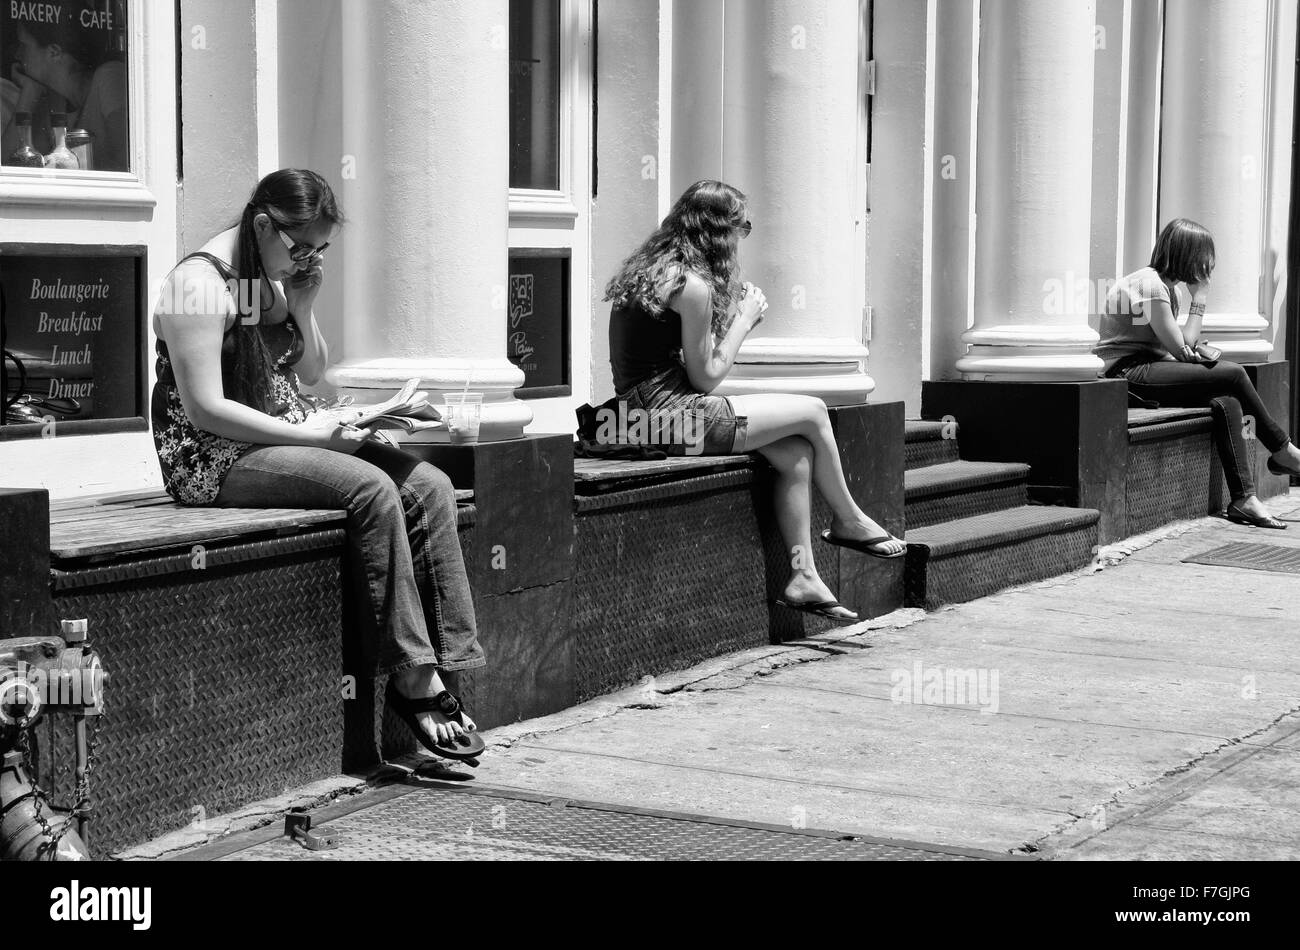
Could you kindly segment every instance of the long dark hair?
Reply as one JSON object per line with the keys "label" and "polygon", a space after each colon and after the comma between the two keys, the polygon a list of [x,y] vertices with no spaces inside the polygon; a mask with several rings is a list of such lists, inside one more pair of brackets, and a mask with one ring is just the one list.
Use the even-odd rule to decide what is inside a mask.
{"label": "long dark hair", "polygon": [[[273,405],[272,388],[273,364],[261,331],[261,294],[264,271],[254,222],[258,215],[264,214],[282,231],[305,230],[326,222],[336,228],[345,222],[331,188],[324,178],[310,170],[284,169],[270,174],[260,182],[243,212],[239,224],[234,269],[241,286],[251,288],[251,294],[237,293],[240,312],[234,335],[234,363],[232,377],[227,383],[227,396],[262,412],[271,413]],[[243,303],[251,298],[252,310],[245,312]]]}
{"label": "long dark hair", "polygon": [[715,332],[721,332],[739,293],[736,277],[738,266],[732,234],[746,221],[747,197],[737,189],[720,181],[704,180],[691,185],[676,203],[659,228],[624,263],[607,287],[605,299],[619,306],[639,305],[656,317],[661,317],[666,309],[666,302],[684,287],[687,273],[692,272],[709,283],[712,290],[712,321]]}
{"label": "long dark hair", "polygon": [[1216,258],[1215,245],[1211,233],[1200,224],[1185,218],[1179,218],[1168,223],[1158,237],[1150,264],[1161,276],[1175,282],[1200,283],[1208,280],[1215,266]]}

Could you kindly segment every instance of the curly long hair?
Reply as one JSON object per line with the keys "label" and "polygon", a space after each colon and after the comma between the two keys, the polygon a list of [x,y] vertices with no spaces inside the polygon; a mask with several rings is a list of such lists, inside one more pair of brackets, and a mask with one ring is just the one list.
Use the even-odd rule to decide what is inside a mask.
{"label": "curly long hair", "polygon": [[608,283],[605,298],[617,307],[638,305],[657,318],[662,318],[669,300],[685,286],[687,273],[694,273],[710,285],[714,333],[723,332],[731,310],[740,296],[737,278],[738,264],[735,243],[731,236],[746,222],[748,198],[736,188],[718,181],[704,180],[691,185],[679,199],[658,229],[624,262],[616,276]]}
{"label": "curly long hair", "polygon": [[244,293],[238,294],[240,318],[234,334],[234,362],[232,375],[226,386],[228,397],[265,413],[273,414],[274,399],[272,392],[273,363],[261,331],[261,281],[264,271],[254,223],[258,215],[265,214],[282,231],[304,230],[325,222],[338,228],[345,221],[329,184],[316,172],[297,169],[284,169],[270,174],[260,182],[243,212],[238,224],[237,253],[233,263],[236,277],[245,285],[254,289],[251,311],[244,311]]}

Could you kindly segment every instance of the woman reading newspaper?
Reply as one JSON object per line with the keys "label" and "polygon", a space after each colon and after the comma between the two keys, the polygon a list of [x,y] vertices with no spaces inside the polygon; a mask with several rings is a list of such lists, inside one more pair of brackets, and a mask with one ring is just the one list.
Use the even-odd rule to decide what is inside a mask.
{"label": "woman reading newspaper", "polygon": [[[330,186],[314,172],[283,169],[264,178],[241,213],[238,224],[211,239],[200,251],[184,259],[170,275],[152,321],[157,335],[157,381],[151,406],[154,436],[167,491],[182,504],[240,508],[345,509],[354,581],[368,599],[366,649],[376,675],[388,677],[386,701],[431,753],[472,763],[484,748],[473,722],[441,678],[444,673],[485,666],[458,538],[455,495],[449,479],[436,468],[376,439],[375,429],[356,426],[377,414],[360,409],[312,411],[299,392],[299,380],[316,384],[330,360],[312,309],[324,278],[324,251],[343,221]],[[420,412],[419,398],[400,398],[386,408],[402,413]]]}

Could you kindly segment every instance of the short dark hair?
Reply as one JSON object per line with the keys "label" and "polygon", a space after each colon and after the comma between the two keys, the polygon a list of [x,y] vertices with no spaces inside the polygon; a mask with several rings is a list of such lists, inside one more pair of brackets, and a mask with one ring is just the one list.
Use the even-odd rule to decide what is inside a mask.
{"label": "short dark hair", "polygon": [[1177,282],[1198,283],[1208,280],[1215,266],[1216,256],[1214,241],[1209,231],[1198,223],[1185,218],[1179,218],[1168,223],[1162,231],[1155,245],[1150,264],[1162,277]]}

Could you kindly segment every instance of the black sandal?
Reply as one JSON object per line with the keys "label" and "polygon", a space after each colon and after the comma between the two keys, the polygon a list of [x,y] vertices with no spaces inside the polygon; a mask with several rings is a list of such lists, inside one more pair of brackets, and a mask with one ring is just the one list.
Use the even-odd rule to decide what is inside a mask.
{"label": "black sandal", "polygon": [[893,541],[906,544],[904,540],[895,537],[891,534],[859,541],[835,537],[828,528],[820,536],[823,541],[829,544],[850,549],[879,559],[890,560],[905,557],[907,552],[906,546],[902,551],[895,554],[887,554],[874,550],[883,544]]}
{"label": "black sandal", "polygon": [[1226,518],[1231,522],[1255,527],[1281,530],[1289,528],[1287,524],[1271,516],[1261,517],[1252,515],[1241,509],[1234,503],[1229,505],[1226,511]]}
{"label": "black sandal", "polygon": [[833,613],[837,608],[849,610],[837,601],[794,603],[779,598],[773,602],[776,606],[817,617],[836,623],[847,625],[861,622],[859,615],[850,611],[851,616],[844,616]]}
{"label": "black sandal", "polygon": [[466,732],[456,738],[454,746],[437,743],[419,724],[417,715],[427,713],[439,713],[463,726],[463,707],[458,697],[446,690],[431,698],[411,699],[403,696],[397,691],[394,681],[390,679],[386,688],[386,703],[413,733],[421,744],[433,754],[457,761],[475,764],[485,749],[485,744],[477,732]]}

